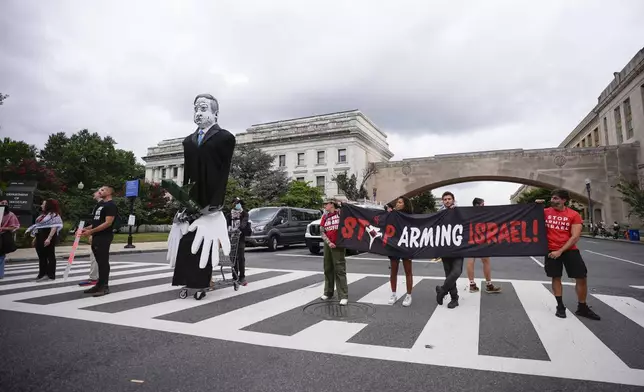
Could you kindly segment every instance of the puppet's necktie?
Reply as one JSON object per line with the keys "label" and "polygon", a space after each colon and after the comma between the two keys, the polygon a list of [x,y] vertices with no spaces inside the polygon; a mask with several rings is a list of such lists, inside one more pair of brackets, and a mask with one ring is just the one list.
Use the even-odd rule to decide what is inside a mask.
{"label": "puppet's necktie", "polygon": [[204,134],[203,130],[200,130],[199,133],[198,140],[198,144],[199,146],[202,142]]}

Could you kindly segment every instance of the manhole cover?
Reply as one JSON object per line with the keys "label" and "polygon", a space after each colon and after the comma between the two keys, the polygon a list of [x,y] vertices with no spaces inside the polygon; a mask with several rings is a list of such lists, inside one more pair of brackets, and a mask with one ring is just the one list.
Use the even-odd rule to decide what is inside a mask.
{"label": "manhole cover", "polygon": [[330,320],[354,320],[363,319],[372,316],[375,312],[375,308],[367,304],[359,303],[353,303],[349,302],[346,306],[340,306],[338,302],[325,301],[327,302],[319,302],[308,305],[303,309],[304,313],[310,314],[323,319]]}

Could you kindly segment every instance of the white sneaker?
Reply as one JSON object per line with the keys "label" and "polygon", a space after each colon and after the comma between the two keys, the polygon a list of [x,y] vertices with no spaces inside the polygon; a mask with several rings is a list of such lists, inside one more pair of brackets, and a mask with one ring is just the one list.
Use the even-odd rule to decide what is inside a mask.
{"label": "white sneaker", "polygon": [[319,298],[322,300],[327,300],[329,297],[325,295],[323,295]]}
{"label": "white sneaker", "polygon": [[348,303],[348,299],[342,299],[339,304],[342,306],[346,306]]}
{"label": "white sneaker", "polygon": [[396,293],[392,293],[388,302],[389,305],[393,305],[397,300],[397,295]]}
{"label": "white sneaker", "polygon": [[412,296],[410,294],[406,294],[405,298],[402,305],[405,307],[407,307],[411,305],[412,301]]}

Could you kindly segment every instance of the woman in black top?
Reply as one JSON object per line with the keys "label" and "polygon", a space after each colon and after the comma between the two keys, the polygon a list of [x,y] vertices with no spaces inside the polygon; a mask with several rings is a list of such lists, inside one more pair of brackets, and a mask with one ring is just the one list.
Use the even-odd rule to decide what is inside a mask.
{"label": "woman in black top", "polygon": [[44,201],[41,206],[42,210],[41,215],[36,219],[36,223],[26,230],[34,237],[31,245],[35,247],[39,260],[39,272],[36,281],[51,280],[55,280],[56,268],[55,246],[57,242],[59,233],[63,226],[59,205],[56,200],[49,199]]}

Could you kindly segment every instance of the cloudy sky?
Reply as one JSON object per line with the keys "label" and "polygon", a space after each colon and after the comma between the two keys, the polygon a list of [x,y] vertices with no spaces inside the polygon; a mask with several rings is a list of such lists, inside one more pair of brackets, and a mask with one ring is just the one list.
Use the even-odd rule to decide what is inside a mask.
{"label": "cloudy sky", "polygon": [[[558,145],[596,103],[598,94],[644,44],[644,0],[576,0],[518,1],[514,0],[406,1],[353,0],[349,1],[259,0],[129,1],[1,0],[0,5],[0,91],[11,96],[0,109],[0,134],[42,146],[50,133],[62,131],[72,133],[83,128],[116,138],[120,148],[131,149],[141,158],[148,147],[165,138],[180,137],[193,130],[191,101],[197,93],[210,92],[221,100],[220,124],[236,134],[256,123],[359,108],[389,135],[390,148],[398,159],[436,154],[514,148],[538,148]],[[490,204],[505,204],[518,184],[478,182],[451,186],[462,204],[479,195]]]}

